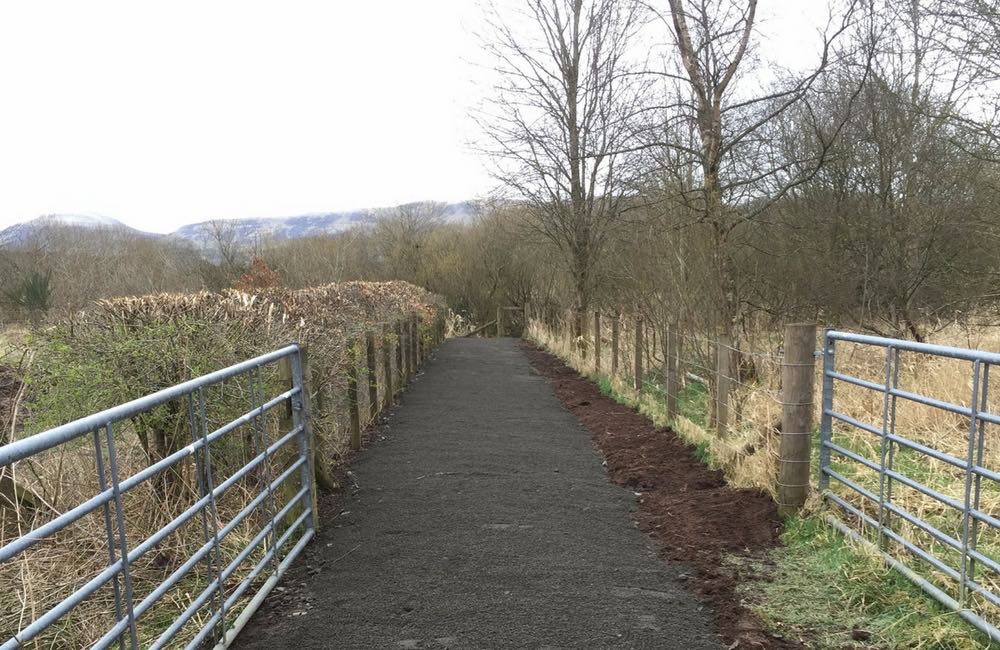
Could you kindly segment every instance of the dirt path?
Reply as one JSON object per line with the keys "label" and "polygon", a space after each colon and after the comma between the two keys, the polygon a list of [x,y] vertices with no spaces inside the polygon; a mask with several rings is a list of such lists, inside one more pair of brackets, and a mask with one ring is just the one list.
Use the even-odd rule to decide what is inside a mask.
{"label": "dirt path", "polygon": [[647,418],[601,394],[596,385],[565,365],[561,360],[529,344],[522,345],[533,366],[550,380],[558,397],[592,435],[593,442],[605,458],[610,479],[640,494],[638,520],[642,529],[659,541],[661,555],[669,561],[681,561],[694,567],[689,585],[713,611],[716,628],[729,648],[797,649],[801,644],[768,634],[757,617],[742,603],[736,587],[747,577],[743,563],[725,561],[734,557],[757,559],[777,544],[782,525],[773,500],[761,491],[729,488],[721,472],[708,469],[671,430],[655,427]]}
{"label": "dirt path", "polygon": [[235,644],[242,648],[632,648],[701,650],[723,648],[712,628],[712,614],[685,586],[692,569],[658,559],[654,542],[634,525],[635,494],[610,482],[588,434],[557,399],[550,384],[533,369],[516,339],[457,339],[443,345],[385,425],[374,432],[372,447],[354,458],[351,469],[356,484],[323,519],[321,534]]}

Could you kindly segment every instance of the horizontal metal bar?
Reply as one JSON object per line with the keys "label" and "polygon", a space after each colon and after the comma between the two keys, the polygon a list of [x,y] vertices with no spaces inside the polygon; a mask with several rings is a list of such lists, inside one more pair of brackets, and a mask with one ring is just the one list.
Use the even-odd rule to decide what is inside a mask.
{"label": "horizontal metal bar", "polygon": [[831,515],[827,519],[828,523],[845,535],[873,550],[878,551],[885,562],[923,590],[929,595],[947,608],[957,613],[961,618],[975,627],[988,636],[991,640],[1000,642],[1000,630],[969,610],[964,608],[956,601],[940,589],[902,563],[881,551],[873,544],[848,526]]}
{"label": "horizontal metal bar", "polygon": [[884,392],[886,389],[886,385],[873,382],[835,371],[829,371],[824,374],[829,377],[850,384],[858,386],[879,392]]}
{"label": "horizontal metal bar", "polygon": [[1000,353],[915,342],[884,337],[866,335],[849,332],[831,330],[827,332],[827,339],[870,345],[884,348],[891,347],[897,350],[914,352],[970,361],[979,360],[991,364],[1000,364]]}
{"label": "horizontal metal bar", "polygon": [[928,397],[917,393],[896,388],[889,389],[890,395],[903,398],[913,402],[939,409],[967,417],[971,417],[973,413],[971,408],[962,406],[934,398]]}
{"label": "horizontal metal bar", "polygon": [[166,402],[179,398],[199,388],[211,385],[297,353],[299,349],[298,345],[293,344],[280,349],[150,394],[110,408],[0,447],[0,466],[8,465],[51,448],[102,427],[108,423],[128,418]]}
{"label": "horizontal metal bar", "polygon": [[955,457],[922,444],[899,436],[894,434],[889,434],[886,438],[900,445],[922,453],[935,459],[960,469],[965,470],[967,465],[965,460]]}
{"label": "horizontal metal bar", "polygon": [[873,434],[880,437],[884,434],[881,430],[847,415],[829,409],[825,409],[823,413],[833,418],[850,425]]}
{"label": "horizontal metal bar", "polygon": [[113,490],[109,488],[70,510],[0,548],[0,564],[7,561],[45,538],[54,534],[102,506],[109,503],[113,498]]}

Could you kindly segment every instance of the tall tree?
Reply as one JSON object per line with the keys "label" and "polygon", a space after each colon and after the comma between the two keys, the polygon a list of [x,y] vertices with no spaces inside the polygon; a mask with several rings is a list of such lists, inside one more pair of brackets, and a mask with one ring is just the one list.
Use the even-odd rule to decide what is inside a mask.
{"label": "tall tree", "polygon": [[630,0],[524,0],[521,12],[506,15],[491,5],[489,22],[492,33],[484,45],[492,55],[500,80],[491,104],[477,117],[489,139],[485,149],[493,157],[495,175],[517,199],[530,206],[530,229],[560,250],[573,285],[577,333],[583,330],[582,314],[588,310],[594,287],[594,270],[611,233],[620,226],[623,201],[636,179],[628,151],[633,132],[631,121],[640,108],[647,82],[631,73],[629,54],[640,25],[641,5]]}
{"label": "tall tree", "polygon": [[757,18],[757,0],[667,0],[668,11],[657,15],[673,34],[675,66],[660,73],[678,82],[679,96],[666,116],[671,133],[691,132],[692,138],[673,138],[661,144],[674,154],[669,160],[692,168],[686,176],[692,185],[681,189],[680,200],[687,206],[694,222],[710,227],[716,279],[717,324],[734,334],[743,308],[733,240],[734,230],[761,214],[791,189],[810,180],[823,164],[843,122],[812,124],[818,146],[803,159],[776,156],[764,132],[768,125],[794,106],[807,99],[815,83],[830,65],[834,41],[849,29],[855,17],[855,0],[851,0],[840,19],[832,19],[821,41],[819,61],[808,72],[786,76],[767,89],[755,89],[761,74],[750,61]]}

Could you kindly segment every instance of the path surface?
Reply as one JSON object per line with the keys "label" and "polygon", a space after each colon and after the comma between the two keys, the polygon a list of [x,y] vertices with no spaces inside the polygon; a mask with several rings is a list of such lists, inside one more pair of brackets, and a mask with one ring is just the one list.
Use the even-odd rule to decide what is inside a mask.
{"label": "path surface", "polygon": [[251,622],[235,645],[241,648],[463,648],[635,648],[696,650],[722,647],[711,630],[710,616],[683,587],[683,567],[668,565],[656,557],[652,543],[633,523],[634,494],[609,483],[588,435],[558,401],[545,379],[535,374],[515,339],[455,339],[445,342],[407,392],[372,447],[354,458],[351,469],[360,488],[344,499],[340,515],[327,520],[306,561],[313,571],[298,571],[288,589],[300,590],[313,606],[296,614],[272,606],[272,614]]}

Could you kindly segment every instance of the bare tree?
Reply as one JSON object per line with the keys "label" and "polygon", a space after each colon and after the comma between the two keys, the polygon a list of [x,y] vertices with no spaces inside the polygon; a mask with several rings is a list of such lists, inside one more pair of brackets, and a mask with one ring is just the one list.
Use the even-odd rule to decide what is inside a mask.
{"label": "bare tree", "polygon": [[489,21],[492,33],[484,45],[494,58],[500,80],[490,107],[477,117],[490,141],[485,150],[493,157],[495,176],[530,208],[529,227],[561,252],[573,286],[578,333],[584,325],[580,320],[591,302],[595,268],[610,235],[619,225],[623,201],[635,183],[637,172],[630,163],[628,151],[633,132],[631,121],[640,109],[646,82],[630,73],[629,51],[640,24],[640,5],[629,0],[524,0],[521,13],[505,16],[493,5]]}
{"label": "bare tree", "polygon": [[206,222],[201,226],[208,243],[210,255],[218,262],[228,281],[235,280],[245,269],[247,265],[247,252],[240,239],[236,223],[230,220],[217,219]]}
{"label": "bare tree", "polygon": [[[777,157],[765,134],[769,124],[794,106],[806,100],[815,83],[830,65],[834,41],[850,28],[855,16],[855,0],[851,1],[839,19],[832,18],[822,38],[821,56],[815,67],[805,74],[790,75],[768,90],[739,90],[740,81],[750,86],[752,66],[749,60],[757,17],[757,0],[667,0],[668,12],[656,14],[674,35],[677,69],[669,67],[659,74],[680,84],[680,95],[666,115],[672,137],[661,144],[670,153],[669,163],[683,170],[679,198],[689,210],[691,221],[710,227],[717,287],[718,324],[734,334],[741,316],[742,300],[732,237],[735,229],[759,215],[791,189],[810,180],[823,164],[843,122],[811,124],[817,146],[802,158]],[[676,137],[686,131],[694,137]]]}

